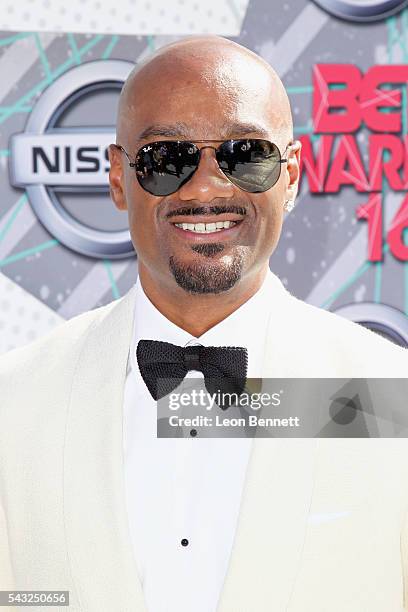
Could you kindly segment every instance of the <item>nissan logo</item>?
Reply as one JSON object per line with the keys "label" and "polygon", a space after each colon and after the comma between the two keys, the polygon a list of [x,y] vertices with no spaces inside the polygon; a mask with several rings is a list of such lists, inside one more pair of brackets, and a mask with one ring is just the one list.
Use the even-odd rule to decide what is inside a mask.
{"label": "nissan logo", "polygon": [[[10,144],[10,178],[13,186],[26,189],[29,201],[39,220],[55,238],[74,251],[95,258],[125,258],[135,254],[128,227],[115,229],[105,222],[104,227],[97,223],[106,212],[105,206],[100,199],[108,193],[108,173],[109,169],[108,144],[115,141],[114,116],[111,125],[89,126],[85,117],[84,124],[71,127],[59,126],[59,120],[73,107],[84,102],[92,92],[96,97],[94,112],[96,115],[103,102],[103,96],[108,94],[118,96],[125,80],[133,67],[133,63],[116,60],[103,60],[90,62],[70,70],[48,87],[36,102],[23,132],[12,136]],[[64,205],[64,196],[84,195],[85,202],[78,218],[71,214]]]}

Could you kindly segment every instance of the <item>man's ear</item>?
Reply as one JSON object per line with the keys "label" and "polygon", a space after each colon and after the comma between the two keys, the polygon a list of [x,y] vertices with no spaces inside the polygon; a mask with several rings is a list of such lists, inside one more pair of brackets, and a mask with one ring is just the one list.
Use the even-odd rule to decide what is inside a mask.
{"label": "man's ear", "polygon": [[288,161],[287,164],[288,182],[285,195],[285,199],[294,201],[297,195],[299,183],[300,175],[300,168],[301,142],[296,140],[288,147],[287,156]]}
{"label": "man's ear", "polygon": [[116,207],[120,210],[127,210],[127,205],[124,190],[124,181],[122,159],[122,151],[113,144],[110,144],[108,149],[109,155],[110,168],[109,175],[110,195]]}

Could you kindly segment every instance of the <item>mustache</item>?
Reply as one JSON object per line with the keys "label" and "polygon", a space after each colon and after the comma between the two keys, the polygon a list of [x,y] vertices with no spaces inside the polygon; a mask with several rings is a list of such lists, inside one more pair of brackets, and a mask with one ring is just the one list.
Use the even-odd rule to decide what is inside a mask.
{"label": "mustache", "polygon": [[225,213],[235,213],[241,215],[246,215],[247,211],[245,207],[234,205],[227,205],[223,206],[215,205],[213,206],[201,206],[197,207],[185,206],[171,211],[166,214],[166,218],[169,218],[180,215],[217,215]]}

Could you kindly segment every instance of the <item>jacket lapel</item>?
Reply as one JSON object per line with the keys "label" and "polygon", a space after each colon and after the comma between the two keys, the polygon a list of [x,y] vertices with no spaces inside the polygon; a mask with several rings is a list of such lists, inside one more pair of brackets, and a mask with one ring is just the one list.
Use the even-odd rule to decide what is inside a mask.
{"label": "jacket lapel", "polygon": [[142,589],[132,551],[126,511],[122,446],[122,418],[123,396],[128,352],[133,322],[134,286],[124,297],[100,310],[90,327],[79,355],[73,382],[67,421],[64,455],[64,512],[68,551],[74,583],[76,587],[81,609],[91,611],[134,610],[138,612],[145,612]]}
{"label": "jacket lapel", "polygon": [[260,612],[269,612],[273,610],[286,610],[290,602],[300,568],[314,481],[317,452],[316,439],[255,439],[243,493],[239,519],[228,571],[217,611],[222,612],[246,612],[251,609]]}
{"label": "jacket lapel", "polygon": [[[241,503],[240,514],[229,566],[217,612],[242,612],[250,610],[265,612],[288,609],[301,565],[303,549],[312,499],[318,452],[318,439],[265,439],[255,438],[247,472]],[[281,378],[293,376],[292,360],[288,357],[296,351],[295,343],[285,336],[286,330],[287,310],[293,298],[276,276],[272,274],[273,284],[262,374],[263,378]]]}

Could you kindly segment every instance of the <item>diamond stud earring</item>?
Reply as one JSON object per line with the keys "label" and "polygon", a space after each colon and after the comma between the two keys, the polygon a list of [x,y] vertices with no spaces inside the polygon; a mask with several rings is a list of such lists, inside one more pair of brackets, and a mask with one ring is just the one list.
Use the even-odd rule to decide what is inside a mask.
{"label": "diamond stud earring", "polygon": [[284,208],[285,211],[290,212],[292,211],[295,205],[295,204],[294,200],[290,199],[285,201]]}

